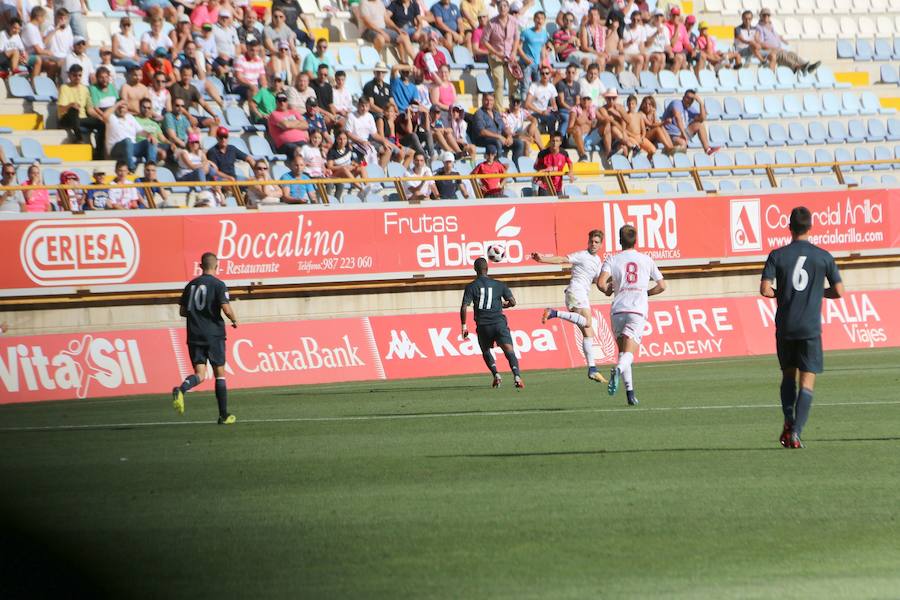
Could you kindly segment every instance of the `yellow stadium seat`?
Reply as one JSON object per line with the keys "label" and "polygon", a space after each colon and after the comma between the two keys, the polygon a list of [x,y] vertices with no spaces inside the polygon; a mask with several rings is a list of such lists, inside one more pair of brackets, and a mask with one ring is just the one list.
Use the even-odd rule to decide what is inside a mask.
{"label": "yellow stadium seat", "polygon": [[33,114],[0,115],[0,127],[7,127],[16,130],[34,130],[43,129],[43,120],[40,114]]}
{"label": "yellow stadium seat", "polygon": [[867,86],[870,84],[869,79],[869,73],[865,71],[854,71],[850,72],[836,72],[834,73],[836,81],[845,83],[849,83],[855,86]]}
{"label": "yellow stadium seat", "polygon": [[92,160],[92,149],[90,144],[65,144],[63,145],[43,145],[44,150],[48,157],[61,159],[64,163],[73,162],[88,162]]}
{"label": "yellow stadium seat", "polygon": [[600,162],[575,162],[573,165],[573,172],[578,175],[598,175],[601,168]]}

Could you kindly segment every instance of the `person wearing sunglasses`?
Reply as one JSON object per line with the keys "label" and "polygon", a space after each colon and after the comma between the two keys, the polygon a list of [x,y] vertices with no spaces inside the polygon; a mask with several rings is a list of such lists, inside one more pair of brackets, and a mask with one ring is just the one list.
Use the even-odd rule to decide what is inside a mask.
{"label": "person wearing sunglasses", "polygon": [[[0,191],[0,212],[25,212],[25,199],[22,191],[18,190],[8,190],[4,191]],[[0,179],[0,185],[5,186],[17,185],[17,175],[15,166],[10,163],[4,163],[2,167],[2,179]]]}
{"label": "person wearing sunglasses", "polygon": [[[255,184],[245,188],[247,204],[251,207],[255,207],[261,204],[266,204],[268,205],[281,203],[284,193],[283,186],[276,184]],[[274,179],[269,171],[269,167],[267,162],[263,160],[256,163],[254,167],[254,175],[253,179],[259,181],[266,181]]]}
{"label": "person wearing sunglasses", "polygon": [[119,32],[115,33],[111,38],[112,46],[112,57],[114,66],[121,66],[127,69],[138,67],[139,68],[141,64],[141,59],[138,53],[138,45],[133,32],[132,23],[130,17],[123,17],[119,23]]}

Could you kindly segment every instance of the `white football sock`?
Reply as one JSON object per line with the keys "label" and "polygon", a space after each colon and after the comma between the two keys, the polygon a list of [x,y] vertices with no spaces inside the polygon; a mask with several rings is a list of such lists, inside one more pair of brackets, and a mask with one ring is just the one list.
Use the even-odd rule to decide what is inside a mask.
{"label": "white football sock", "polygon": [[561,319],[566,320],[575,324],[580,327],[584,327],[586,325],[586,321],[585,317],[577,313],[570,312],[566,311],[557,311],[557,317]]}
{"label": "white football sock", "polygon": [[632,366],[633,360],[633,353],[629,352],[621,352],[619,355],[619,359],[617,367],[621,376],[626,390],[629,391],[633,390]]}
{"label": "white football sock", "polygon": [[582,341],[582,346],[584,355],[586,359],[587,366],[590,368],[595,366],[593,350],[593,339],[589,337],[584,337]]}

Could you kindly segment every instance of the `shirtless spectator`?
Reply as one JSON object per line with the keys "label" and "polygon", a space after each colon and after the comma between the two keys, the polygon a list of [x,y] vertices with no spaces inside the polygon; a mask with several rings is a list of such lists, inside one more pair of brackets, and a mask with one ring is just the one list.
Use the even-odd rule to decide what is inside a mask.
{"label": "shirtless spectator", "polygon": [[[149,88],[140,81],[141,72],[139,67],[130,67],[126,72],[126,81],[122,86],[119,94],[122,101],[126,102],[129,112],[133,114],[140,114],[140,103],[144,98],[149,99]],[[163,119],[161,113],[157,113],[159,116],[159,120]]]}
{"label": "shirtless spectator", "polygon": [[626,132],[629,139],[629,143],[647,153],[648,158],[652,158],[657,149],[655,144],[646,137],[646,131],[647,127],[645,115],[638,110],[638,100],[636,96],[632,94],[627,97],[626,102],[626,112],[625,116]]}
{"label": "shirtless spectator", "polygon": [[585,139],[590,132],[594,130],[597,118],[597,111],[590,96],[583,96],[579,99],[579,103],[571,110],[569,130],[571,143],[574,143],[578,156],[579,162],[587,161],[588,157],[585,148]]}
{"label": "shirtless spectator", "polygon": [[602,134],[606,156],[610,157],[613,153],[620,152],[626,156],[630,156],[631,149],[628,145],[625,127],[625,113],[622,106],[616,102],[618,94],[616,89],[609,89],[604,95],[604,105],[597,109],[598,127]]}
{"label": "shirtless spectator", "polygon": [[[663,154],[668,155],[673,154],[676,150],[671,138],[663,126],[663,123],[657,117],[657,106],[655,100],[652,96],[647,96],[642,99],[639,109],[644,118],[646,138],[655,145],[663,147]],[[682,146],[679,151],[685,150]]]}

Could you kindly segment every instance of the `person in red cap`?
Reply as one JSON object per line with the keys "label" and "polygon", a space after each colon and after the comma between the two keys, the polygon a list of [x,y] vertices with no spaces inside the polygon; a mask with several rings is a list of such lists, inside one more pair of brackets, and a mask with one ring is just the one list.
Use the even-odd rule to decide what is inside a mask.
{"label": "person in red cap", "polygon": [[669,35],[672,54],[671,61],[671,70],[676,73],[687,66],[689,55],[693,53],[693,48],[691,45],[689,37],[681,16],[681,9],[677,6],[671,6],[669,14],[669,18],[664,24]]}
{"label": "person in red cap", "polygon": [[235,168],[235,162],[239,160],[247,163],[251,167],[251,172],[257,162],[250,156],[234,146],[229,144],[229,130],[224,127],[219,127],[216,131],[216,137],[217,143],[208,150],[206,154],[209,161],[214,164],[218,172],[218,179],[227,181],[246,180],[246,178],[237,174]]}

